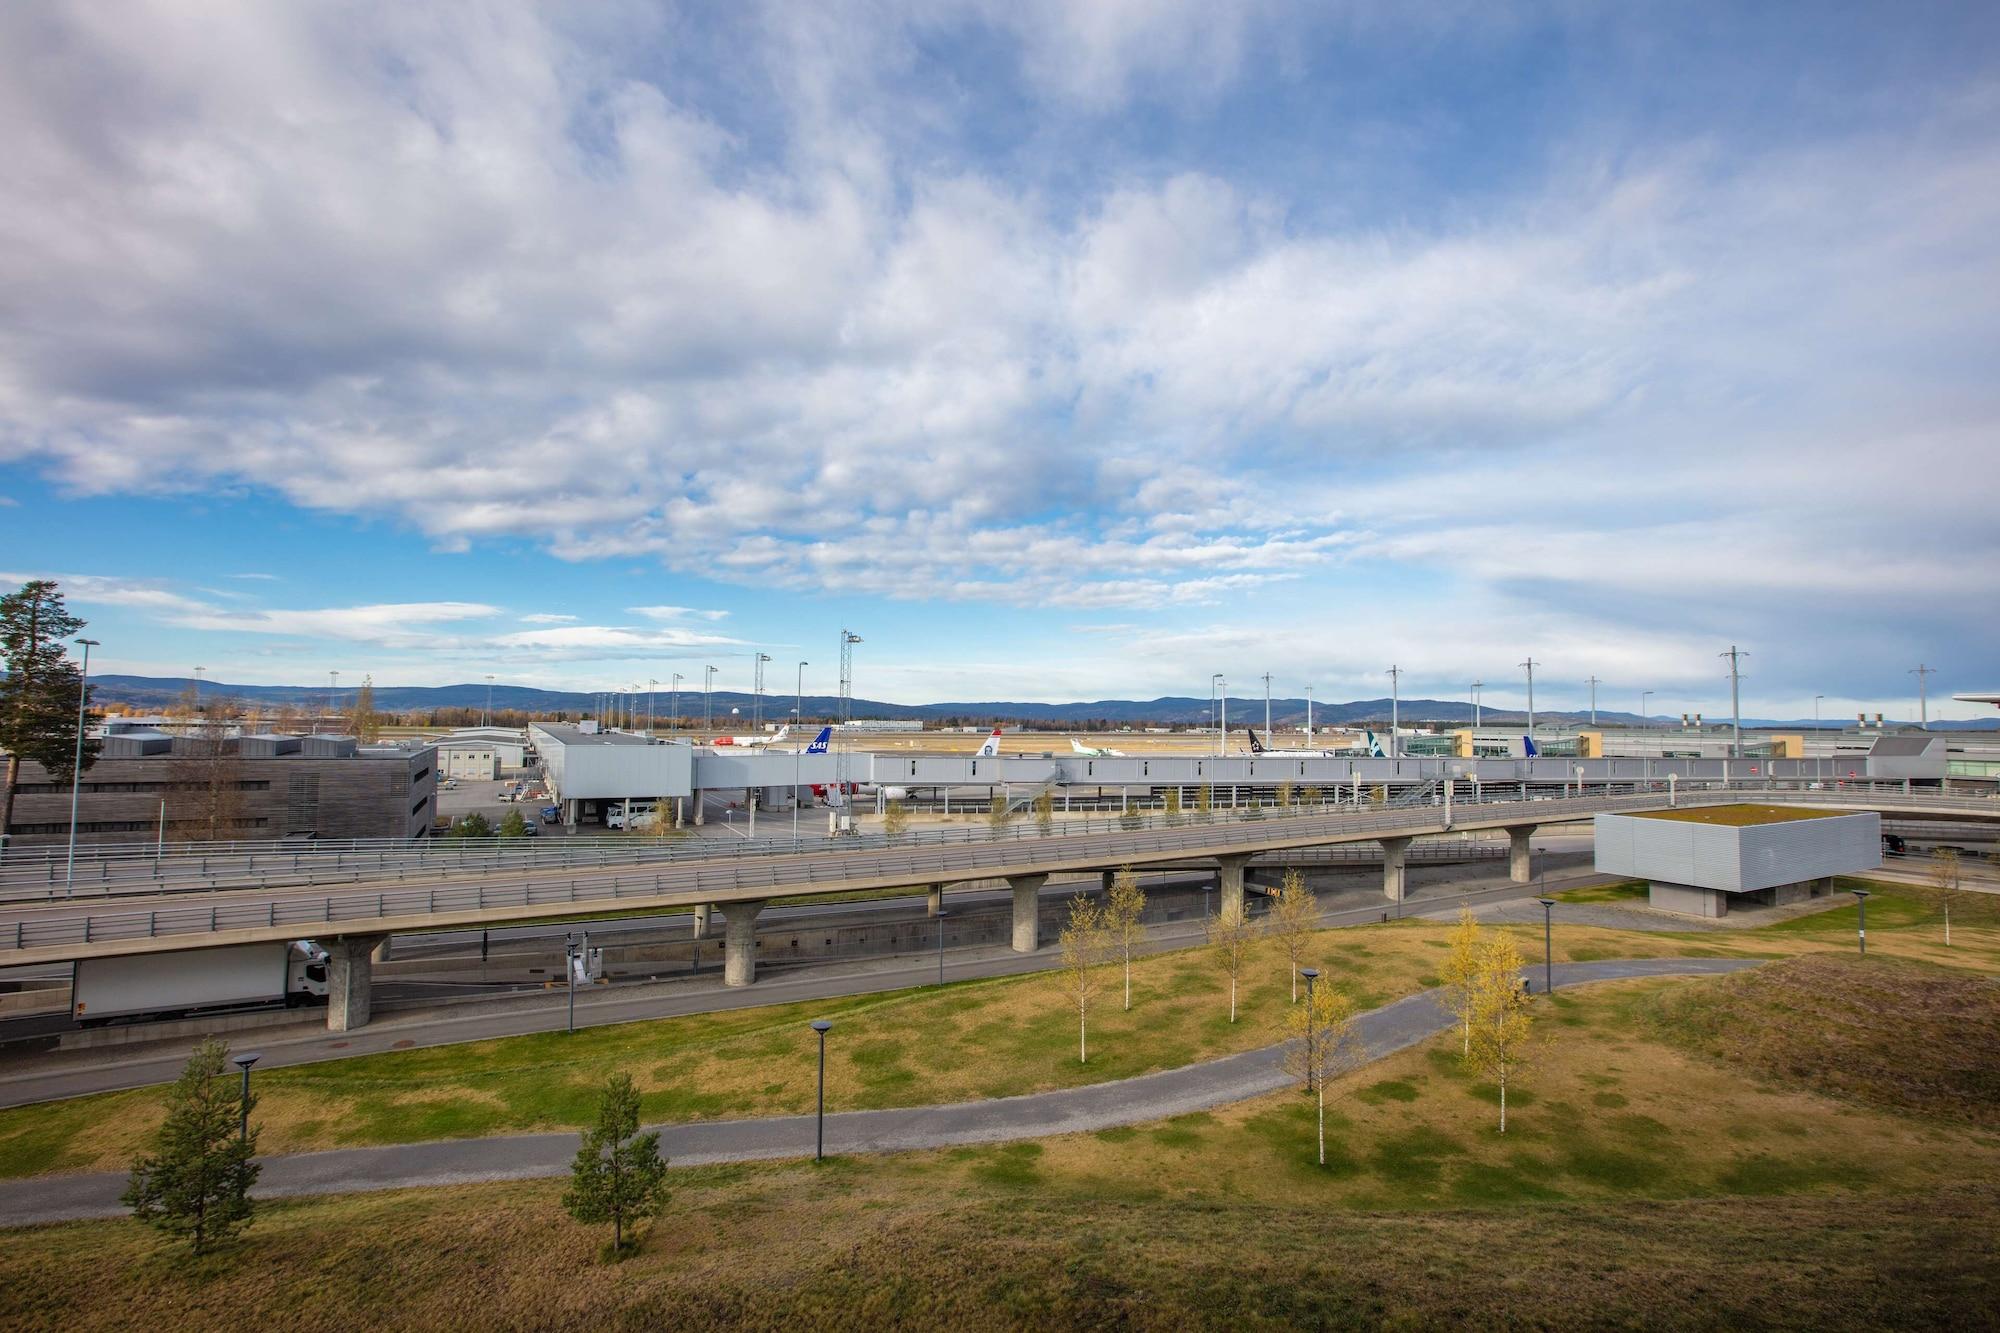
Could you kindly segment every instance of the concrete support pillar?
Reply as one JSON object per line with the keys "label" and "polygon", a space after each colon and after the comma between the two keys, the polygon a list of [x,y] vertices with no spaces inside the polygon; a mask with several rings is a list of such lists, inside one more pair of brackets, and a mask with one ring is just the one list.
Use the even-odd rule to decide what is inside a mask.
{"label": "concrete support pillar", "polygon": [[1113,887],[1117,871],[1106,869],[1100,872],[1100,886],[1103,893],[1109,895]]}
{"label": "concrete support pillar", "polygon": [[371,1008],[372,954],[386,939],[386,935],[356,935],[332,940],[326,944],[329,954],[328,1029],[334,1031],[348,1031],[366,1026],[370,1018]]}
{"label": "concrete support pillar", "polygon": [[705,825],[705,804],[704,793],[699,790],[694,790],[690,798],[693,809],[692,824],[697,827]]}
{"label": "concrete support pillar", "polygon": [[941,883],[929,887],[927,906],[927,915],[932,918],[937,917],[943,911],[944,887]]}
{"label": "concrete support pillar", "polygon": [[755,944],[755,922],[763,905],[762,901],[724,903],[719,905],[725,917],[725,949],[724,982],[725,986],[746,986],[754,982],[756,965]]}
{"label": "concrete support pillar", "polygon": [[1395,902],[1403,901],[1406,893],[1406,867],[1407,851],[1412,839],[1408,837],[1387,837],[1379,840],[1383,851],[1383,889],[1386,899]]}
{"label": "concrete support pillar", "polygon": [[692,908],[693,920],[693,936],[697,939],[706,938],[710,933],[712,905],[705,903],[699,903]]}
{"label": "concrete support pillar", "polygon": [[1012,950],[1021,953],[1034,953],[1039,946],[1039,891],[1049,876],[1043,873],[1008,877],[1013,895],[1013,911]]}
{"label": "concrete support pillar", "polygon": [[1218,856],[1218,912],[1225,911],[1233,904],[1240,911],[1244,906],[1244,875],[1250,858],[1247,854]]}
{"label": "concrete support pillar", "polygon": [[1507,828],[1509,847],[1509,879],[1511,883],[1522,884],[1533,882],[1531,840],[1538,826],[1526,825]]}
{"label": "concrete support pillar", "polygon": [[383,935],[371,955],[371,962],[379,963],[392,961],[392,936]]}

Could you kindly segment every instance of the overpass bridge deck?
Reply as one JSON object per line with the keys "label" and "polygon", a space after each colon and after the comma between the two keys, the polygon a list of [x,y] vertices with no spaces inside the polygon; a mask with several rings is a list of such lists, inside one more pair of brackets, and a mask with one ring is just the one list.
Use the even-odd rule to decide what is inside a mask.
{"label": "overpass bridge deck", "polygon": [[[183,896],[121,901],[115,909],[79,901],[0,907],[0,967],[311,936],[324,939],[629,910],[637,902],[664,907],[760,902],[771,897],[919,887],[946,883],[1251,855],[1260,852],[1457,831],[1513,829],[1666,806],[1666,793],[1643,793],[1288,814],[1152,816],[1135,829],[1118,820],[1094,821],[1086,830],[1040,833],[1031,826],[996,830],[967,829],[956,838],[884,842],[826,850],[601,870],[561,868],[412,887],[391,882],[329,889],[296,886],[213,892],[192,904]],[[1784,803],[1942,816],[2000,819],[2000,801],[1823,791],[1782,793]],[[1775,797],[1762,788],[1678,792],[1677,804],[1711,804]]]}

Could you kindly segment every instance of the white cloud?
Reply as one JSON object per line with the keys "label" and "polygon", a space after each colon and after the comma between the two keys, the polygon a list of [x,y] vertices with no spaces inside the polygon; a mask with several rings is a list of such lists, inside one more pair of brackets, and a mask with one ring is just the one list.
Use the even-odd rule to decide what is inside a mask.
{"label": "white cloud", "polygon": [[533,613],[519,617],[523,623],[539,625],[555,625],[571,623],[580,618],[574,615],[549,613]]}

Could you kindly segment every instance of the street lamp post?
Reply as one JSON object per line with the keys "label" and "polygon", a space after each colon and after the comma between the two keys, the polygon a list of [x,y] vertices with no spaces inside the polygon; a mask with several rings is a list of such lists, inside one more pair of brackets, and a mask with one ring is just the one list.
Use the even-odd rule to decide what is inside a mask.
{"label": "street lamp post", "polygon": [[1520,665],[1526,670],[1527,690],[1527,720],[1528,734],[1532,739],[1535,729],[1534,690],[1534,669],[1537,665],[1531,657]]}
{"label": "street lamp post", "polygon": [[824,1160],[824,1126],[825,1104],[826,1035],[833,1025],[829,1020],[820,1019],[812,1022],[810,1026],[819,1036],[819,1050],[818,1088],[816,1117],[817,1125],[815,1160]]}
{"label": "street lamp post", "polygon": [[945,941],[945,920],[949,912],[941,907],[937,914],[938,928],[938,985],[943,986],[945,979],[944,973],[945,963],[944,959]]}
{"label": "street lamp post", "polygon": [[485,677],[487,685],[486,705],[482,712],[482,726],[488,725],[490,721],[494,675],[488,673]]}
{"label": "street lamp post", "polygon": [[1866,946],[1865,913],[1865,903],[1870,891],[1863,889],[1850,890],[1857,899],[1858,913],[1858,935],[1859,953],[1865,958]]}
{"label": "street lamp post", "polygon": [[1399,686],[1401,670],[1399,665],[1393,664],[1388,673],[1392,680],[1392,713],[1390,731],[1389,757],[1394,758],[1399,756],[1398,734],[1399,722]]}
{"label": "street lamp post", "polygon": [[1318,969],[1309,967],[1300,970],[1300,974],[1306,982],[1308,1008],[1307,1039],[1307,1055],[1308,1089],[1313,1090],[1317,1085],[1316,1021],[1313,1007],[1314,985],[1319,973]]}
{"label": "street lamp post", "polygon": [[1483,680],[1477,680],[1470,683],[1472,706],[1472,720],[1474,728],[1478,729],[1482,723],[1481,700],[1481,692],[1484,686]]}
{"label": "street lamp post", "polygon": [[1555,903],[1551,898],[1544,896],[1538,899],[1545,910],[1545,992],[1552,993],[1553,989],[1552,974],[1552,909]]}
{"label": "street lamp post", "polygon": [[712,733],[712,679],[719,669],[712,665],[704,667],[704,733]]}
{"label": "street lamp post", "polygon": [[1218,756],[1226,754],[1226,680],[1223,673],[1215,673],[1212,677],[1212,702],[1218,704]]}
{"label": "street lamp post", "polygon": [[678,729],[678,696],[680,684],[684,678],[680,672],[672,673],[670,699],[670,732],[677,733]]}
{"label": "street lamp post", "polygon": [[1648,719],[1648,701],[1654,690],[1642,691],[1640,716],[1642,728]]}
{"label": "street lamp post", "polygon": [[247,1141],[248,1116],[251,1108],[250,1087],[251,1067],[262,1057],[260,1052],[246,1052],[233,1057],[232,1062],[241,1070],[241,1083],[239,1137],[240,1141]]}

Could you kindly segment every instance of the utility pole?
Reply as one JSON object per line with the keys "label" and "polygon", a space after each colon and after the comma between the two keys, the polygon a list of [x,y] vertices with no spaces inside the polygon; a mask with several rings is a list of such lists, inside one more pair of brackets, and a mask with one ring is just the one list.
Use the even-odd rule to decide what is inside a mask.
{"label": "utility pole", "polygon": [[1640,715],[1642,728],[1648,720],[1648,702],[1650,695],[1656,691],[1647,690],[1649,691],[1642,691]]}
{"label": "utility pole", "polygon": [[1740,759],[1742,752],[1740,714],[1740,689],[1739,658],[1749,654],[1732,645],[1728,651],[1718,655],[1730,659],[1730,673],[1732,697],[1732,724],[1733,730],[1732,757]]}
{"label": "utility pole", "polygon": [[1816,731],[1819,729],[1821,720],[1821,701],[1826,697],[1822,694],[1816,694],[1814,700],[1814,726]]}
{"label": "utility pole", "polygon": [[[336,670],[329,670],[329,691],[327,712],[330,720],[337,718],[337,678],[340,673]],[[337,720],[334,724],[336,729],[334,734],[338,735],[337,726]]]}
{"label": "utility pole", "polygon": [[678,733],[678,695],[680,685],[684,677],[681,673],[673,673],[671,679],[670,708],[670,731]]}
{"label": "utility pole", "polygon": [[1528,734],[1531,739],[1535,730],[1533,675],[1536,664],[1531,657],[1520,665],[1527,671],[1527,718]]}
{"label": "utility pole", "polygon": [[1938,669],[1920,663],[1918,668],[1913,669],[1910,673],[1918,676],[1919,680],[1920,702],[1920,727],[1926,731],[1928,727],[1926,677],[1930,674],[1935,674]]}
{"label": "utility pole", "polygon": [[1590,689],[1590,720],[1593,727],[1597,726],[1596,688],[1602,681],[1593,675],[1587,682]]}
{"label": "utility pole", "polygon": [[1265,707],[1266,743],[1272,743],[1271,736],[1272,719],[1271,712],[1271,689],[1272,675],[1267,671],[1262,677],[1265,688]]}
{"label": "utility pole", "polygon": [[655,679],[649,678],[647,684],[647,726],[646,731],[649,739],[653,736],[656,726],[654,706],[656,686],[660,683]]}
{"label": "utility pole", "polygon": [[1309,745],[1312,740],[1314,734],[1313,711],[1313,685],[1309,684],[1305,687],[1306,707],[1305,735]]}
{"label": "utility pole", "polygon": [[482,713],[482,726],[488,725],[490,718],[494,677],[491,673],[485,676],[487,684],[486,707]]}
{"label": "utility pole", "polygon": [[1387,754],[1392,758],[1399,757],[1398,733],[1399,729],[1400,699],[1400,668],[1398,664],[1392,664],[1387,673],[1392,677],[1392,707],[1389,744]]}
{"label": "utility pole", "polygon": [[765,682],[765,665],[773,659],[767,654],[759,651],[755,656],[753,691],[753,732],[761,732],[761,711]]}
{"label": "utility pole", "polygon": [[802,687],[803,669],[810,664],[802,659],[797,665],[797,677],[795,691],[795,704],[794,715],[797,721],[803,726],[802,702]]}
{"label": "utility pole", "polygon": [[704,684],[704,734],[712,732],[712,679],[719,669],[712,665],[706,665],[705,669]]}
{"label": "utility pole", "polygon": [[1478,729],[1482,724],[1480,691],[1484,688],[1484,681],[1477,680],[1470,683],[1472,703],[1472,720],[1474,728]]}

